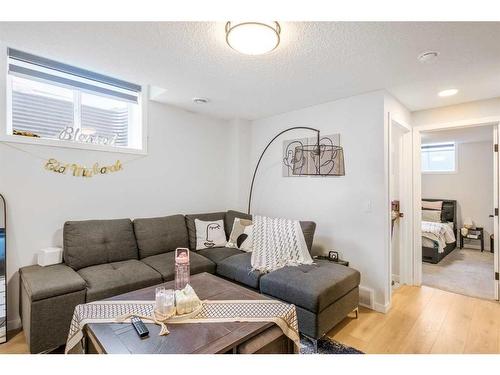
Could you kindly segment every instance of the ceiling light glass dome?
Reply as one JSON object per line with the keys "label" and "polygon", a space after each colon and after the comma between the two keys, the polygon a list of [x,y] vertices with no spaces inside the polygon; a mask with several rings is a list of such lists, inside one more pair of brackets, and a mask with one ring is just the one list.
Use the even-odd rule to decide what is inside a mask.
{"label": "ceiling light glass dome", "polygon": [[280,25],[276,22],[241,22],[229,21],[226,25],[226,40],[229,46],[238,52],[249,55],[258,55],[267,53],[273,50],[279,45],[280,39]]}

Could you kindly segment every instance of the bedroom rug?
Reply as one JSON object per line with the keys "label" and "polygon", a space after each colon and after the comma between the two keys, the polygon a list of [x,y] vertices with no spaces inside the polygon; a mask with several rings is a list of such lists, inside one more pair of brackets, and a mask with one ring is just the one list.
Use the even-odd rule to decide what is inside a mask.
{"label": "bedroom rug", "polygon": [[313,345],[310,340],[302,336],[301,337],[301,344],[300,353],[303,354],[364,354],[364,353],[352,347],[350,347],[338,342],[327,337],[325,337],[318,341],[318,353],[314,353]]}
{"label": "bedroom rug", "polygon": [[480,252],[480,250],[470,249],[465,248],[461,249],[458,248],[453,251],[437,264],[423,263],[422,270],[422,284],[444,290],[469,296],[487,299],[493,299],[494,295],[494,285],[493,281],[494,263],[494,254],[488,251]]}

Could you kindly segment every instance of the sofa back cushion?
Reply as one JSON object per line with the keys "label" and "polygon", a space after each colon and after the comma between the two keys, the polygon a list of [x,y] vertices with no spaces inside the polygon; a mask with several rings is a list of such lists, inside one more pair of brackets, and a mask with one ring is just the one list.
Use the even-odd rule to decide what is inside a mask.
{"label": "sofa back cushion", "polygon": [[316,223],[311,221],[300,221],[300,225],[309,251],[311,254],[314,236],[316,227]]}
{"label": "sofa back cushion", "polygon": [[64,224],[63,239],[63,255],[64,261],[67,265],[76,270],[89,266],[138,258],[138,250],[132,223],[130,219],[116,219],[114,220],[99,220],[77,221],[69,221]]}
{"label": "sofa back cushion", "polygon": [[[225,220],[225,212],[218,212],[214,213],[190,214],[185,216],[185,221],[188,233],[189,241],[189,248],[192,250],[196,250],[196,232],[195,219],[198,219],[202,221],[212,221]],[[226,231],[226,239],[228,235]]]}
{"label": "sofa back cushion", "polygon": [[139,250],[139,256],[141,259],[147,257],[172,251],[179,247],[189,247],[188,235],[184,215],[172,215],[172,216],[152,218],[147,218],[135,219],[133,224]]}

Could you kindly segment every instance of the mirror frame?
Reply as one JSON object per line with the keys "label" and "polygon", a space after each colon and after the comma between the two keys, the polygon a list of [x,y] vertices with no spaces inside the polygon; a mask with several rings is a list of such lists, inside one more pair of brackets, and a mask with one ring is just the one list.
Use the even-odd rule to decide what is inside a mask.
{"label": "mirror frame", "polygon": [[7,307],[8,309],[7,302],[8,298],[7,283],[7,221],[6,223],[7,216],[6,212],[7,212],[6,202],[3,196],[0,193],[0,201],[3,205],[3,213],[1,213],[3,216],[4,228],[5,232],[4,245],[4,265],[3,267],[5,272],[4,279],[4,284],[5,291],[4,295],[5,317],[5,336],[3,341],[0,336],[0,344],[7,342],[7,321],[8,323],[7,316]]}

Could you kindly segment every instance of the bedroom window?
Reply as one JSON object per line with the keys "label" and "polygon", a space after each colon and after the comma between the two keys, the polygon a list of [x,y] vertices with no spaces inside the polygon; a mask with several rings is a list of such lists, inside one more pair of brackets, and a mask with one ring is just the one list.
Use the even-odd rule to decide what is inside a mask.
{"label": "bedroom window", "polygon": [[456,154],[456,143],[441,143],[439,144],[429,144],[421,146],[421,165],[423,173],[454,173],[457,171]]}
{"label": "bedroom window", "polygon": [[145,147],[142,123],[141,98],[141,86],[80,68],[8,48],[7,100],[7,125],[5,133],[9,141],[15,141],[56,146],[95,149],[108,151],[143,152]]}

